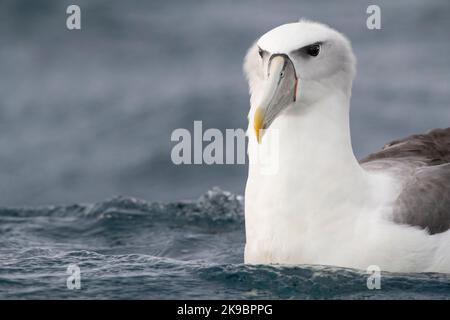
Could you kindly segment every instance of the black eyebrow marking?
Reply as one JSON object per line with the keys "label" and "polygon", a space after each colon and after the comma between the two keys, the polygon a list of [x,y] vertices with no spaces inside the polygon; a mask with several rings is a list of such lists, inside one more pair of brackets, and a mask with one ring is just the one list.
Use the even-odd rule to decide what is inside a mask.
{"label": "black eyebrow marking", "polygon": [[290,52],[293,53],[297,53],[304,54],[306,49],[311,46],[316,45],[322,46],[324,42],[322,41],[319,41],[312,43],[304,46],[298,49],[296,49]]}

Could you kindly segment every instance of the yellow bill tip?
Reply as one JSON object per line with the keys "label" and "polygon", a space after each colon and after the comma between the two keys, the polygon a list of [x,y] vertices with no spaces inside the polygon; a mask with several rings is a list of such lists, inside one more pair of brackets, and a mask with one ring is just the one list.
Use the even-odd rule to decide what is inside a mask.
{"label": "yellow bill tip", "polygon": [[264,113],[262,108],[257,108],[254,115],[254,128],[257,141],[259,144],[261,141],[261,137],[262,133],[261,130],[263,125],[264,117]]}

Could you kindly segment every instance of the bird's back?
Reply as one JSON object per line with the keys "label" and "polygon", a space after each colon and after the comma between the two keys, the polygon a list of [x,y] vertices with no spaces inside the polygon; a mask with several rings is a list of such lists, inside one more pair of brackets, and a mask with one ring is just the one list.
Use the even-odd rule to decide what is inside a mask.
{"label": "bird's back", "polygon": [[387,144],[381,151],[371,154],[359,162],[366,170],[388,170],[398,177],[403,182],[403,188],[395,202],[392,218],[394,222],[418,227],[426,230],[431,234],[441,233],[450,229],[450,128],[445,129],[435,129],[423,134],[413,135]]}

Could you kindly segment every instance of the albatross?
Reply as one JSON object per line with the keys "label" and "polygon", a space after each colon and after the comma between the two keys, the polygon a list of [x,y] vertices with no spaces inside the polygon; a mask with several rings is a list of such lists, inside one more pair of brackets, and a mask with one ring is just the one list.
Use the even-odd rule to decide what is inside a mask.
{"label": "albatross", "polygon": [[250,162],[245,194],[245,217],[246,233],[245,262],[251,264],[305,264],[328,265],[362,269],[375,265],[383,271],[402,272],[450,272],[450,129],[437,129],[388,143],[382,150],[357,161],[352,148],[349,124],[349,110],[352,84],[355,73],[355,59],[349,40],[341,33],[323,24],[309,21],[300,21],[279,26],[263,35],[249,49],[244,62],[244,69],[249,83],[250,99],[249,124],[247,132],[249,139],[248,151]]}

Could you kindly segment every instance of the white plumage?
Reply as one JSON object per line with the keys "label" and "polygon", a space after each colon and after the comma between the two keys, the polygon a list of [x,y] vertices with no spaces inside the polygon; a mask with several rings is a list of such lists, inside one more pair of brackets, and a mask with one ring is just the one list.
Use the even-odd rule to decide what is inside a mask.
{"label": "white plumage", "polygon": [[[450,272],[450,232],[447,227],[450,223],[450,206],[445,213],[440,212],[420,220],[413,216],[403,200],[410,196],[415,197],[414,181],[431,182],[430,174],[419,180],[419,172],[432,168],[421,150],[402,156],[402,144],[394,144],[365,162],[359,163],[352,150],[349,123],[349,111],[352,81],[355,73],[355,60],[350,43],[343,35],[325,25],[306,21],[276,27],[264,35],[249,49],[244,67],[249,83],[251,96],[248,128],[250,165],[245,197],[246,238],[245,262],[255,264],[311,264],[332,265],[365,269],[371,265],[378,265],[382,270],[409,272]],[[450,144],[447,153],[443,156],[437,176],[450,177],[450,170],[445,157],[450,156]],[[424,216],[426,207],[418,205],[415,214]],[[442,141],[450,141],[450,130],[444,131]],[[450,192],[440,190],[439,195],[444,194],[445,201],[450,198]],[[381,153],[391,151],[395,154],[388,156]],[[413,137],[404,141],[414,143]],[[434,140],[437,145],[442,140]]]}

